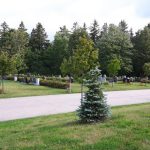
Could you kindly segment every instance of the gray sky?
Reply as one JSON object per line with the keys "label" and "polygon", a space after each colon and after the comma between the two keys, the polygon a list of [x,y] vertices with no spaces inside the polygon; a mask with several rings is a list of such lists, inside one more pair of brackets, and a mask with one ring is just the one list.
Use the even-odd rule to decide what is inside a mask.
{"label": "gray sky", "polygon": [[66,25],[70,29],[72,26],[73,22],[78,22],[81,26],[85,21],[89,27],[95,18],[101,27],[105,22],[110,23],[118,24],[121,20],[125,20],[128,24],[129,28],[132,27],[134,32],[142,28],[150,22],[150,9],[149,11],[150,4],[150,0],[0,0],[0,23],[6,21],[9,26],[16,29],[22,20],[29,32],[35,27],[38,22],[41,22],[49,36],[51,40],[54,35],[56,31],[58,31],[60,26]]}

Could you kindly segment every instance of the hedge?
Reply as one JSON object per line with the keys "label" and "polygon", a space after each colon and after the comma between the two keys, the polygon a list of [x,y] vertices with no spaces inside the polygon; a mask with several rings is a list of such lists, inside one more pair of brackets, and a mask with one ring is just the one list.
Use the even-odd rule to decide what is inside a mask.
{"label": "hedge", "polygon": [[69,84],[67,83],[57,81],[51,80],[40,80],[40,85],[45,86],[47,86],[53,88],[65,89],[69,88]]}
{"label": "hedge", "polygon": [[6,79],[9,80],[14,80],[14,76],[6,76]]}

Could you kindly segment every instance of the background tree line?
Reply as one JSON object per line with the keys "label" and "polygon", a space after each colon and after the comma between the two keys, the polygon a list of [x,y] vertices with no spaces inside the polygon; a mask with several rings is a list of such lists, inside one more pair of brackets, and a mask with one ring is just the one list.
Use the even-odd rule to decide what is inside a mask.
{"label": "background tree line", "polygon": [[132,29],[129,30],[127,23],[123,20],[117,25],[104,23],[104,24],[101,28],[98,23],[95,19],[89,28],[85,23],[80,27],[77,22],[74,23],[72,29],[70,30],[65,26],[61,27],[56,33],[53,41],[49,41],[47,34],[44,28],[41,23],[37,23],[36,27],[32,29],[30,35],[27,31],[23,22],[21,22],[17,29],[10,28],[6,22],[2,22],[0,30],[0,55],[5,52],[9,58],[13,58],[15,56],[15,69],[17,73],[29,73],[45,75],[49,75],[70,74],[75,75],[75,71],[77,74],[77,76],[83,76],[84,72],[87,72],[90,68],[99,64],[102,71],[102,73],[108,74],[108,65],[115,60],[119,60],[120,64],[119,75],[126,75],[143,76],[144,72],[143,68],[144,64],[150,62],[150,24],[144,27],[144,29],[137,31],[134,35]]}

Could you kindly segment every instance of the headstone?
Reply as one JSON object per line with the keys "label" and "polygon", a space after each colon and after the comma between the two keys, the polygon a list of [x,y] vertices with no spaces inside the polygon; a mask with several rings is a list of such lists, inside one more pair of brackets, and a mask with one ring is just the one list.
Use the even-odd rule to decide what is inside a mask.
{"label": "headstone", "polygon": [[40,84],[40,78],[36,78],[36,82],[35,85],[39,86]]}
{"label": "headstone", "polygon": [[98,78],[98,81],[101,85],[102,83],[102,81],[103,79],[101,74]]}
{"label": "headstone", "polygon": [[106,75],[104,74],[102,78],[102,83],[105,83],[106,81]]}
{"label": "headstone", "polygon": [[17,81],[17,76],[14,76],[14,81]]}

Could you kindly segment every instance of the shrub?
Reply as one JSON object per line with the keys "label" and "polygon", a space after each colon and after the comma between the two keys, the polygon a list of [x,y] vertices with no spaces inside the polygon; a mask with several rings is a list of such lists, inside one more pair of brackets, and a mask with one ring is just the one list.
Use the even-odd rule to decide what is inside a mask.
{"label": "shrub", "polygon": [[43,79],[50,80],[63,82],[67,82],[67,79],[66,78],[54,77],[46,77]]}
{"label": "shrub", "polygon": [[14,80],[14,76],[10,75],[8,76],[6,76],[6,80]]}
{"label": "shrub", "polygon": [[40,80],[40,85],[45,86],[47,86],[53,88],[65,89],[69,88],[69,87],[68,83],[61,82],[57,81],[47,80]]}
{"label": "shrub", "polygon": [[143,78],[143,80],[142,78],[140,82],[143,83],[150,83],[150,80]]}
{"label": "shrub", "polygon": [[17,81],[18,80],[20,82],[25,82],[25,78],[23,77],[18,77]]}

